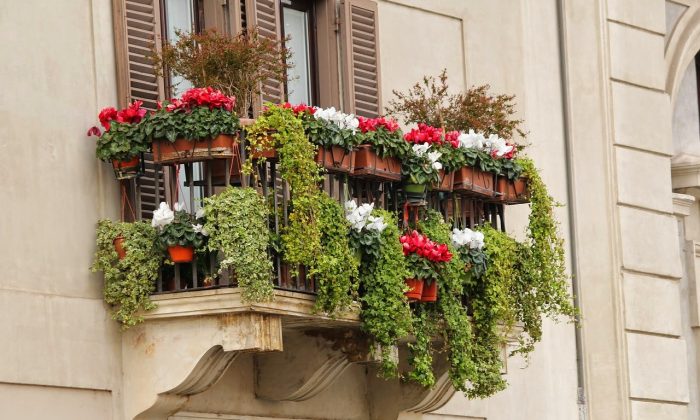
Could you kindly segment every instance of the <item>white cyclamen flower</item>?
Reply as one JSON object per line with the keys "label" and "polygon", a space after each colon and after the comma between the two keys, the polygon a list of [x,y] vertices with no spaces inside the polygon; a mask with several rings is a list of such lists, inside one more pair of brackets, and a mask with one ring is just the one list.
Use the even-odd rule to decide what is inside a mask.
{"label": "white cyclamen flower", "polygon": [[430,161],[433,168],[433,169],[437,170],[441,170],[443,167],[441,163],[437,160],[442,156],[442,152],[431,152],[427,154]]}
{"label": "white cyclamen flower", "polygon": [[413,152],[418,156],[423,156],[429,150],[430,146],[430,145],[426,143],[424,144],[414,144],[412,148]]}
{"label": "white cyclamen flower", "polygon": [[496,138],[491,145],[491,153],[496,155],[498,157],[502,157],[506,154],[513,150],[513,146],[507,144],[506,140],[501,138]]}
{"label": "white cyclamen flower", "polygon": [[370,204],[366,203],[362,205],[357,209],[357,210],[362,217],[365,218],[369,217],[374,208],[374,203]]}
{"label": "white cyclamen flower", "polygon": [[182,204],[178,202],[173,205],[173,209],[175,212],[180,211],[184,209],[184,204]]}
{"label": "white cyclamen flower", "polygon": [[461,148],[472,148],[480,150],[484,149],[484,144],[486,141],[485,137],[480,133],[475,132],[471,128],[468,133],[461,133],[458,138]]}
{"label": "white cyclamen flower", "polygon": [[346,213],[354,211],[356,208],[357,210],[357,205],[355,201],[353,200],[348,200],[344,205],[344,206]]}
{"label": "white cyclamen flower", "polygon": [[174,213],[166,202],[161,202],[158,209],[154,211],[152,221],[152,227],[156,228],[161,228],[171,223],[174,219]]}
{"label": "white cyclamen flower", "polygon": [[484,246],[484,234],[481,232],[475,231],[469,245],[471,249],[482,249]]}
{"label": "white cyclamen flower", "polygon": [[451,235],[451,239],[454,246],[458,248],[469,244],[472,240],[474,233],[471,229],[467,228],[461,230],[456,228],[454,228]]}
{"label": "white cyclamen flower", "polygon": [[488,138],[484,143],[485,148],[489,150],[493,150],[494,146],[499,147],[497,146],[502,139],[501,139],[495,134],[491,134]]}
{"label": "white cyclamen flower", "polygon": [[377,231],[381,233],[388,225],[384,221],[383,217],[379,217],[369,216],[368,219],[369,222],[366,227],[368,229]]}
{"label": "white cyclamen flower", "polygon": [[204,227],[200,224],[192,224],[192,227],[195,233],[200,233],[205,236],[208,236],[208,233]]}
{"label": "white cyclamen flower", "polygon": [[205,212],[204,208],[201,208],[196,211],[195,216],[196,219],[200,219],[204,217],[205,216]]}

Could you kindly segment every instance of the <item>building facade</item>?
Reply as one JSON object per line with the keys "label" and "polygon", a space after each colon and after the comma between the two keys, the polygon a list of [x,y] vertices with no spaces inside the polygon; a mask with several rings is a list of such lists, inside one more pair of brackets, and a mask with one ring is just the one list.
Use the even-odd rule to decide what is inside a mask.
{"label": "building facade", "polygon": [[[388,0],[240,1],[66,0],[59,2],[0,2],[0,75],[4,82],[0,111],[0,195],[4,198],[0,230],[0,410],[1,419],[375,419],[700,420],[700,203],[700,137],[696,56],[700,48],[700,2],[693,0],[521,0]],[[253,307],[243,305],[235,291],[161,295],[144,324],[123,332],[111,318],[102,298],[102,278],[88,271],[94,250],[94,226],[99,218],[119,218],[119,188],[106,165],[94,159],[94,142],[84,135],[100,108],[135,98],[155,102],[169,87],[142,69],[143,40],[192,25],[236,32],[246,21],[278,34],[303,33],[315,47],[298,71],[294,92],[298,99],[361,113],[380,113],[396,90],[404,90],[423,77],[447,69],[454,91],[488,83],[494,92],[514,94],[531,143],[527,153],[537,162],[553,196],[564,205],[556,210],[566,242],[576,301],[582,312],[581,328],[546,321],[543,339],[528,361],[512,357],[507,363],[508,389],[486,400],[469,400],[440,381],[432,392],[376,378],[370,355],[354,346],[354,337],[304,333],[298,326],[313,324],[331,332],[344,325],[356,325],[357,318],[324,319],[310,315],[312,297],[281,292],[273,305]],[[509,230],[522,235],[526,224],[527,206],[508,208]],[[286,88],[269,85],[265,93],[273,99]]]}

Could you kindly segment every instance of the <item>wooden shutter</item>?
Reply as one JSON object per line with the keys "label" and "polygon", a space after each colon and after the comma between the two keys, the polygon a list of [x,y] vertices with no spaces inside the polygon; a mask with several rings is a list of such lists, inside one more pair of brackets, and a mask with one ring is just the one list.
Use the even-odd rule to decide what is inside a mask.
{"label": "wooden shutter", "polygon": [[[154,111],[157,107],[157,101],[165,99],[163,79],[157,75],[150,56],[152,48],[160,46],[161,34],[161,13],[159,0],[113,0],[113,8],[117,71],[117,79],[119,102],[120,107],[125,107],[130,101],[141,100],[145,108]],[[130,187],[138,218],[151,219],[153,210],[157,207],[156,199],[165,200],[165,182],[162,170],[157,177],[150,155],[146,155],[145,166],[146,170],[143,176],[138,178]]]}
{"label": "wooden shutter", "polygon": [[201,0],[204,17],[204,21],[201,29],[208,30],[213,30],[230,36],[234,36],[240,32],[244,28],[245,16],[245,0]]}
{"label": "wooden shutter", "polygon": [[[281,12],[279,0],[246,0],[245,4],[246,18],[246,24],[249,28],[256,27],[261,37],[262,36],[270,39],[281,40],[282,36],[281,23]],[[279,103],[284,101],[285,97],[285,93],[284,84],[271,79],[268,79],[261,87],[262,96],[258,99],[261,103],[268,102]],[[261,104],[256,104],[255,108],[259,110]]]}
{"label": "wooden shutter", "polygon": [[341,8],[341,33],[343,48],[344,107],[344,111],[367,117],[375,117],[382,113],[381,105],[380,71],[377,13],[377,4],[370,0],[343,0]]}

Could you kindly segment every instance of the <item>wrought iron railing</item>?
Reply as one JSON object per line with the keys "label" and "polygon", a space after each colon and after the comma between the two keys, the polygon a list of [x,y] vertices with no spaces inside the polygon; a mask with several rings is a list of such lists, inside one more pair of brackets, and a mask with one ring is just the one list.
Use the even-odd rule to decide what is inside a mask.
{"label": "wrought iron railing", "polygon": [[[255,187],[271,204],[270,230],[279,236],[287,222],[290,206],[290,192],[288,184],[279,176],[278,163],[274,158],[255,162],[256,176],[242,174],[241,167],[246,161],[245,136],[242,132],[233,158],[165,165],[155,164],[147,155],[140,175],[130,181],[131,196],[135,205],[137,218],[149,219],[162,200],[171,204],[184,201],[186,210],[194,214],[201,205],[201,198],[211,196],[230,185]],[[459,227],[469,227],[489,223],[495,228],[505,230],[504,205],[496,200],[483,199],[465,192],[451,192],[429,191],[425,207],[439,211],[446,220]],[[218,274],[220,256],[213,252],[195,259],[191,263],[179,264],[165,264],[161,269],[155,293],[164,293],[237,286],[235,273],[225,270]],[[400,182],[382,182],[355,178],[351,175],[327,173],[320,187],[341,204],[353,198],[358,204],[375,203],[375,207],[392,211],[401,217],[404,207]],[[274,286],[279,289],[315,294],[314,280],[306,275],[303,266],[294,277],[279,254],[270,248],[274,264]]]}

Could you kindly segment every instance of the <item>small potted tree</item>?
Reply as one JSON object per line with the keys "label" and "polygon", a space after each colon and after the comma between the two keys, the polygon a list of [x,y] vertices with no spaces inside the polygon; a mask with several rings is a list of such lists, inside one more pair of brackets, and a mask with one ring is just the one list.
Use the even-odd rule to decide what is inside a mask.
{"label": "small potted tree", "polygon": [[423,302],[433,302],[437,300],[437,283],[438,279],[437,264],[445,263],[451,260],[452,256],[446,244],[438,244],[432,241],[426,236],[414,230],[409,233],[403,235],[400,239],[411,276],[405,280],[409,290],[405,293],[409,300],[419,300]]}
{"label": "small potted tree", "polygon": [[171,260],[175,263],[187,263],[193,260],[195,250],[203,249],[207,239],[207,233],[197,219],[181,208],[177,203],[173,212],[166,202],[162,202],[159,207],[154,213],[152,221],[152,226],[158,229],[158,235],[162,246],[167,250]]}
{"label": "small potted tree", "polygon": [[101,160],[112,163],[115,175],[119,179],[126,179],[136,177],[140,164],[140,154],[149,150],[149,146],[144,128],[141,122],[147,113],[146,109],[141,108],[142,101],[135,101],[126,108],[119,110],[112,107],[103,108],[98,117],[104,131],[103,133],[96,125],[87,132],[89,136],[93,135],[97,136],[96,156]]}
{"label": "small potted tree", "polygon": [[359,127],[361,132],[359,144],[355,153],[355,160],[352,175],[354,177],[379,181],[401,181],[401,159],[408,153],[410,146],[407,142],[403,140],[401,131],[396,121],[385,117],[371,118],[358,117]]}

